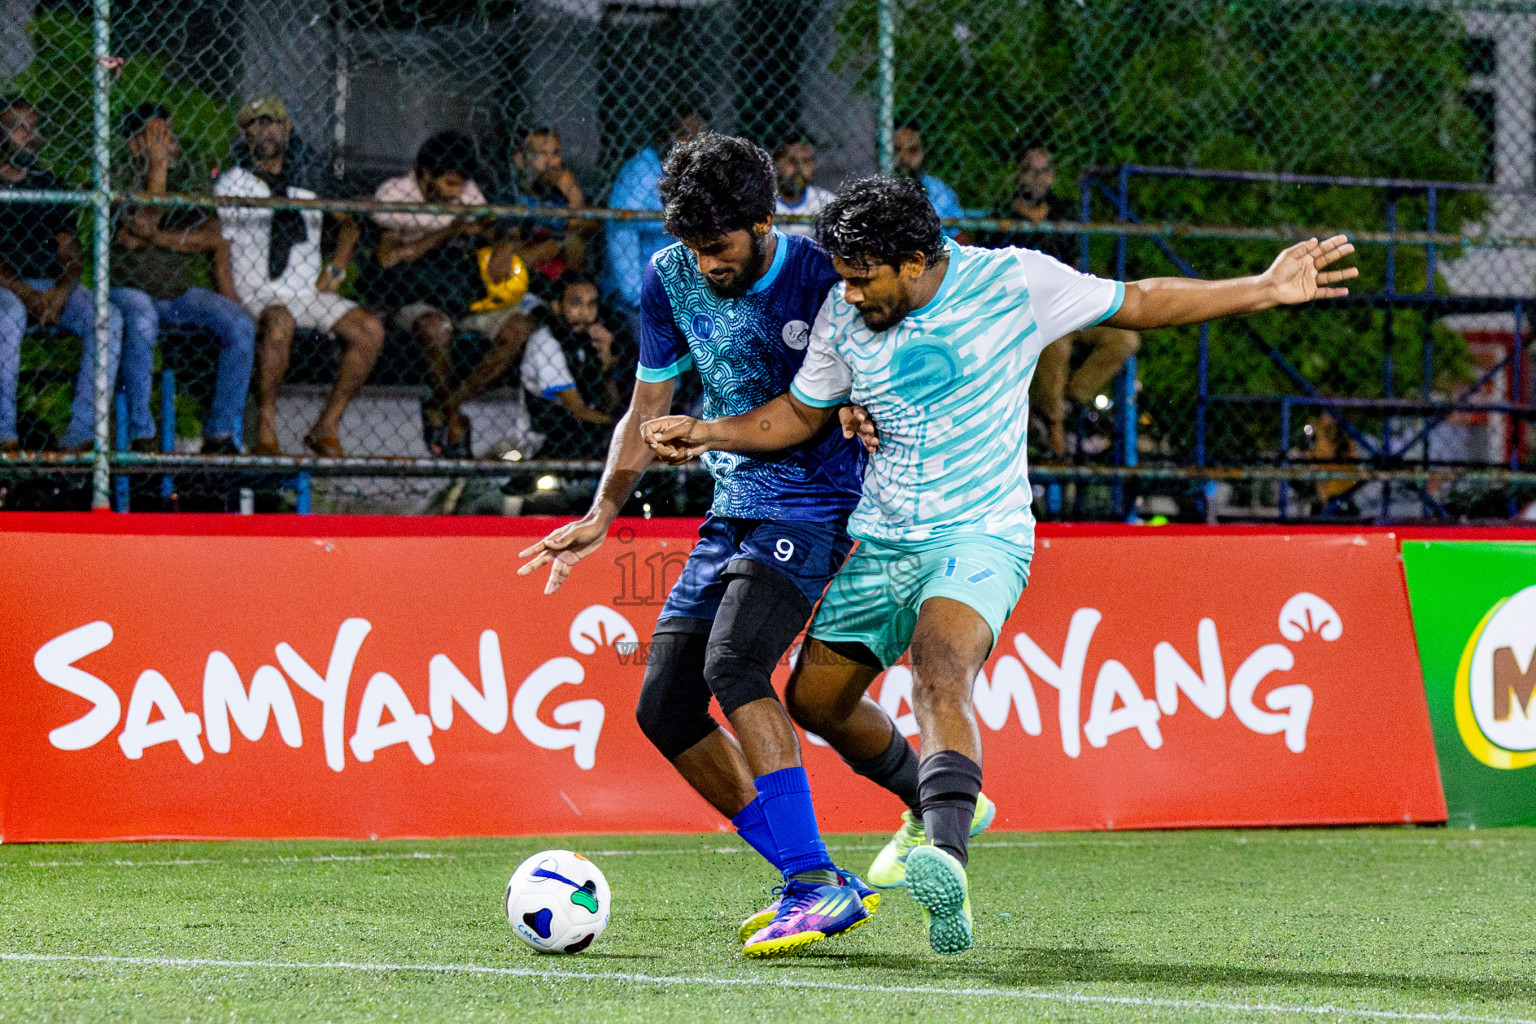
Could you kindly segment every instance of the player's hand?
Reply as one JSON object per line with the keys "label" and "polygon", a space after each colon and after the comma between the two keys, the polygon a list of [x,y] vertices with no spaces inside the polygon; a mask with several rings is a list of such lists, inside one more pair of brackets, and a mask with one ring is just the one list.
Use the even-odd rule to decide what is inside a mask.
{"label": "player's hand", "polygon": [[518,569],[518,576],[527,576],[546,564],[550,564],[550,573],[543,592],[547,595],[555,593],[565,581],[575,565],[598,549],[606,536],[608,524],[590,514],[586,517],[555,530],[542,540],[522,551],[519,556],[530,560]]}
{"label": "player's hand", "polygon": [[1263,275],[1278,305],[1289,305],[1316,300],[1348,296],[1348,288],[1331,286],[1358,277],[1358,268],[1348,267],[1332,270],[1325,269],[1356,250],[1345,235],[1340,234],[1319,242],[1315,237],[1285,249]]}
{"label": "player's hand", "polygon": [[645,422],[641,427],[642,438],[652,449],[660,460],[668,464],[677,465],[684,463],[709,450],[708,440],[705,436],[705,425],[693,417],[678,415],[670,415]]}
{"label": "player's hand", "polygon": [[874,453],[880,448],[880,442],[875,422],[864,407],[856,405],[841,406],[838,411],[843,435],[846,439],[858,438],[867,452]]}

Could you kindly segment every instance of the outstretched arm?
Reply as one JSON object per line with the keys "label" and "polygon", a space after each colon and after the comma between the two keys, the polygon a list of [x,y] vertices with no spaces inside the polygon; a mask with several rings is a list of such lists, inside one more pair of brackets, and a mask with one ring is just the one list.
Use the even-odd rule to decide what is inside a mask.
{"label": "outstretched arm", "polygon": [[1248,277],[1211,281],[1182,278],[1156,278],[1126,283],[1123,302],[1118,311],[1105,322],[1110,326],[1138,330],[1168,327],[1257,312],[1279,306],[1345,296],[1349,289],[1333,286],[1358,276],[1358,268],[1325,269],[1355,250],[1343,234],[1323,240],[1309,239],[1284,250],[1264,273]]}
{"label": "outstretched arm", "polygon": [[676,381],[670,379],[660,382],[637,381],[629,408],[616,426],[605,467],[591,508],[584,517],[555,530],[542,540],[522,551],[518,557],[530,560],[519,568],[518,575],[525,576],[547,564],[551,566],[544,593],[553,594],[562,585],[574,566],[599,548],[609,527],[617,517],[654,456],[641,439],[641,423],[662,414],[670,407]]}
{"label": "outstretched arm", "polygon": [[724,450],[740,452],[769,452],[797,446],[815,437],[837,409],[809,406],[786,392],[745,414],[713,420],[701,420],[686,416],[668,416],[649,421],[642,426],[642,436],[661,460],[670,464],[679,464],[710,450]]}

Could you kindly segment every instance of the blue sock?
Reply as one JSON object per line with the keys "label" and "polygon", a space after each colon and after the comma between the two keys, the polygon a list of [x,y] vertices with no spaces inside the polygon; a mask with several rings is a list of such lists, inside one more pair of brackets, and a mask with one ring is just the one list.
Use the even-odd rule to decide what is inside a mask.
{"label": "blue sock", "polygon": [[772,832],[765,816],[760,798],[755,798],[731,820],[738,832],[739,836],[758,852],[777,870],[781,869],[779,851]]}
{"label": "blue sock", "polygon": [[778,850],[780,868],[786,880],[803,872],[820,870],[833,871],[835,867],[820,836],[810,795],[808,779],[803,766],[779,770],[757,778],[758,802]]}

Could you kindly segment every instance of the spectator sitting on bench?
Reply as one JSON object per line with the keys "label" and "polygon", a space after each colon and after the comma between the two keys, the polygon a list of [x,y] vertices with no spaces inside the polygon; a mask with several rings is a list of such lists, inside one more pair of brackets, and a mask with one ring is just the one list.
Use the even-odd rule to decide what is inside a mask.
{"label": "spectator sitting on bench", "polygon": [[[927,172],[926,165],[927,148],[924,137],[915,125],[905,124],[897,127],[893,135],[894,172],[896,176],[916,179],[922,184],[936,212],[941,219],[961,218],[965,215],[954,189],[937,177]],[[945,234],[963,244],[969,244],[969,233],[946,227]]]}
{"label": "spectator sitting on bench", "polygon": [[[464,458],[471,457],[470,425],[460,408],[489,389],[517,363],[534,328],[528,313],[539,301],[527,294],[508,295],[504,304],[486,300],[488,283],[514,284],[525,294],[528,275],[510,238],[498,238],[494,220],[463,215],[380,212],[372,218],[384,230],[377,249],[378,274],[376,288],[398,309],[392,319],[397,326],[410,331],[426,355],[432,393],[422,404],[423,439],[433,455]],[[374,194],[380,202],[424,202],[447,205],[481,205],[487,201],[475,180],[478,164],[472,140],[457,132],[442,132],[427,139],[419,149],[412,174],[386,180]],[[455,331],[478,333],[491,340],[491,348],[458,386],[452,384],[452,342]],[[481,252],[489,249],[484,269],[480,266]]]}
{"label": "spectator sitting on bench", "polygon": [[[383,346],[383,324],[356,303],[338,295],[361,230],[349,215],[335,215],[341,223],[335,254],[322,267],[320,210],[278,210],[250,207],[221,207],[221,232],[229,242],[234,288],[259,329],[254,389],[258,408],[257,437],[253,455],[282,455],[276,429],[277,392],[288,366],[296,328],[316,330],[335,336],[342,349],[337,379],[323,410],[303,440],[312,452],[325,457],[345,457],[338,435],[342,414],[364,385]],[[237,146],[237,164],[218,177],[213,192],[221,197],[316,199],[322,187],[301,140],[294,136],[284,103],[275,97],[261,95],[242,105],[235,118],[242,137]]]}
{"label": "spectator sitting on bench", "polygon": [[[550,127],[539,127],[528,132],[513,158],[514,172],[511,183],[499,194],[499,200],[507,204],[561,211],[578,211],[586,206],[586,199],[574,173],[564,164],[560,134]],[[556,284],[567,272],[585,273],[589,259],[589,243],[599,226],[597,221],[547,219],[511,223],[519,243],[519,253],[531,274],[542,275],[544,285]]]}
{"label": "spectator sitting on bench", "polygon": [[606,453],[615,421],[628,406],[637,360],[637,348],[626,328],[613,329],[601,321],[598,288],[592,280],[572,274],[563,279],[544,323],[535,331],[524,359],[524,386],[535,398],[532,404],[533,427],[550,439],[544,451],[552,457],[579,458],[600,456]]}
{"label": "spectator sitting on bench", "polygon": [[[28,324],[61,327],[83,340],[68,429],[60,442],[63,449],[80,453],[93,447],[95,426],[95,305],[91,294],[78,284],[85,260],[76,229],[76,208],[66,203],[0,203],[0,452],[15,452],[21,448],[16,417],[21,345]],[[63,190],[66,184],[38,165],[40,111],[30,102],[16,98],[0,98],[0,190]],[[122,313],[112,307],[109,311],[108,379],[115,381],[123,333]]]}
{"label": "spectator sitting on bench", "polygon": [[[774,151],[773,158],[778,184],[776,215],[814,216],[833,199],[832,193],[813,184],[817,167],[816,146],[807,136],[799,135],[779,145]],[[814,232],[814,224],[786,224],[778,225],[782,232],[811,236]]]}
{"label": "spectator sitting on bench", "polygon": [[[1067,335],[1050,344],[1040,354],[1032,387],[1032,407],[1044,423],[1050,447],[1057,459],[1067,455],[1066,426],[1068,398],[1079,405],[1087,404],[1108,385],[1126,362],[1140,350],[1140,336],[1133,331],[1098,324]],[[1073,205],[1055,196],[1052,189],[1056,179],[1055,161],[1045,145],[1031,144],[1021,152],[1016,170],[1014,192],[1008,203],[991,212],[994,218],[1059,223],[1074,220]],[[1077,236],[1023,231],[1014,233],[989,233],[980,242],[987,247],[1014,246],[1038,250],[1071,265],[1076,265]],[[1083,345],[1092,350],[1076,371],[1070,370],[1074,345]]]}
{"label": "spectator sitting on bench", "polygon": [[[127,401],[130,448],[142,451],[155,451],[156,422],[151,407],[153,352],[161,326],[197,328],[212,335],[219,343],[217,375],[201,448],[203,454],[236,455],[241,449],[244,412],[255,352],[256,325],[236,301],[229,260],[229,244],[222,236],[218,218],[208,209],[124,204],[119,208],[111,262],[111,301],[124,313],[125,331],[122,372]],[[126,112],[122,130],[134,166],[127,188],[128,193],[209,195],[213,184],[202,166],[182,159],[170,112],[160,104],[144,103]],[[218,294],[200,285],[200,281],[216,282]]]}

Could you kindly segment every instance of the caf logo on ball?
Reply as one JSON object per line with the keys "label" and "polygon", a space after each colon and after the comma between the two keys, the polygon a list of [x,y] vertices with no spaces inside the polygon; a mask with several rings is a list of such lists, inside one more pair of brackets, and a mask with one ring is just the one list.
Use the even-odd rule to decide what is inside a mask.
{"label": "caf logo on ball", "polygon": [[1536,765],[1536,586],[1528,587],[1492,606],[1469,637],[1458,666],[1454,695],[1454,709],[1458,730],[1470,753],[1484,764],[1500,769],[1516,769]]}

